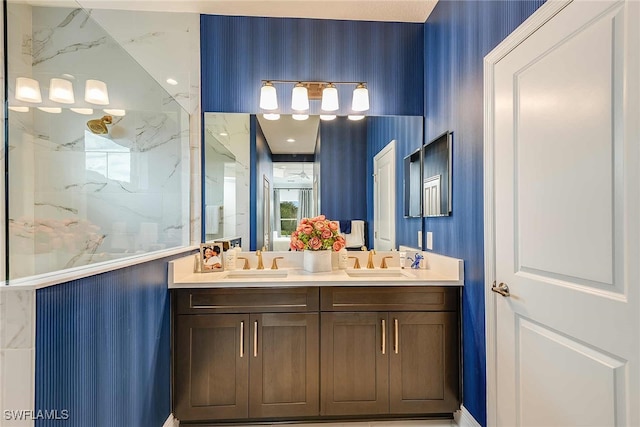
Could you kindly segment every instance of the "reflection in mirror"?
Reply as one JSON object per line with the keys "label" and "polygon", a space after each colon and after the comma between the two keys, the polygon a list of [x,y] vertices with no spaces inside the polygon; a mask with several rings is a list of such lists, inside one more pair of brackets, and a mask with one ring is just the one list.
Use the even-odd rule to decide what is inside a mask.
{"label": "reflection in mirror", "polygon": [[[398,116],[378,117],[369,116],[360,121],[352,121],[343,116],[331,121],[322,121],[315,115],[304,121],[297,121],[286,115],[275,121],[266,120],[260,115],[217,113],[204,113],[205,138],[203,191],[205,204],[211,206],[221,219],[215,236],[208,233],[203,239],[227,239],[241,237],[243,250],[260,249],[264,246],[272,250],[287,250],[291,231],[301,218],[323,214],[348,226],[354,221],[365,224],[360,228],[365,245],[372,247],[374,239],[373,180],[373,159],[392,139],[397,141],[395,193],[402,194],[402,159],[407,155],[420,149],[423,141],[422,116],[402,117]],[[403,245],[415,246],[415,234],[422,228],[419,208],[414,218],[404,218],[400,204],[397,209],[395,229],[398,237],[394,246]],[[203,215],[204,229],[213,230],[205,223],[215,214]],[[235,193],[232,186],[224,184],[233,180],[234,163],[235,167]],[[269,194],[265,194],[264,178],[270,183]],[[270,210],[265,212],[265,200],[269,200]],[[210,155],[219,156],[219,160],[209,161]],[[220,203],[224,206],[221,213],[215,210]],[[235,205],[231,204],[231,194],[235,194]],[[396,197],[397,202],[402,204],[402,197]],[[418,181],[418,196],[422,184]],[[269,216],[269,225],[264,221]]]}
{"label": "reflection in mirror", "polygon": [[452,136],[451,132],[446,132],[434,139],[423,147],[423,214],[426,217],[439,216],[448,216],[451,212],[451,180]]}

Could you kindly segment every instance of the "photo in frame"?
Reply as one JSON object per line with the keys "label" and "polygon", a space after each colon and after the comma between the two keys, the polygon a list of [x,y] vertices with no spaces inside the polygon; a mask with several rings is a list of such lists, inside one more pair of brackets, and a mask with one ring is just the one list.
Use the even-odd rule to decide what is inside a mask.
{"label": "photo in frame", "polygon": [[219,242],[215,243],[202,243],[200,246],[200,271],[204,273],[211,272],[219,272],[224,270],[223,263],[223,244]]}

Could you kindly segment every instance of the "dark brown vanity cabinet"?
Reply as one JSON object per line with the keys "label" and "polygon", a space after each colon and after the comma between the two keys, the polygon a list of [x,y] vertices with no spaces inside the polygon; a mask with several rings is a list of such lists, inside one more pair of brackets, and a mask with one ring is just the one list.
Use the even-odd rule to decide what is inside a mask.
{"label": "dark brown vanity cabinet", "polygon": [[182,421],[200,421],[258,419],[303,419],[346,416],[435,415],[450,414],[459,409],[459,288],[390,286],[386,287],[352,287],[248,289],[188,289],[175,291],[174,386],[174,415]]}
{"label": "dark brown vanity cabinet", "polygon": [[323,415],[400,414],[428,414],[451,413],[459,409],[459,361],[458,288],[419,287],[387,288],[341,288],[322,288],[321,361],[322,365],[321,382],[321,410]]}
{"label": "dark brown vanity cabinet", "polygon": [[174,410],[176,417],[184,421],[317,416],[319,412],[319,332],[318,289],[297,288],[293,289],[252,290],[248,289],[227,290],[217,289],[178,291],[175,321]]}

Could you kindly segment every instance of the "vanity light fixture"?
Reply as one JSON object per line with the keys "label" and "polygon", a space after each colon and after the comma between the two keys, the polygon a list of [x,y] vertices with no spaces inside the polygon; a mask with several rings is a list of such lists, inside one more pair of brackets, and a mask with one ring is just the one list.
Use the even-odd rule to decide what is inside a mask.
{"label": "vanity light fixture", "polygon": [[87,79],[85,86],[85,101],[93,104],[102,105],[109,105],[109,100],[107,86],[105,82],[99,80]]}
{"label": "vanity light fixture", "polygon": [[305,113],[309,110],[309,100],[321,100],[320,108],[324,112],[333,112],[339,110],[339,95],[336,85],[355,85],[355,89],[353,90],[351,110],[355,112],[363,112],[369,110],[369,96],[366,82],[329,82],[307,81],[279,80],[263,80],[260,95],[260,99],[259,103],[260,109],[274,113],[278,108],[277,93],[274,83],[294,83],[291,99],[291,108],[296,114],[301,115]]}
{"label": "vanity light fixture", "polygon": [[17,77],[16,80],[15,98],[21,101],[33,103],[41,103],[42,101],[40,86],[38,81],[34,79],[25,77]]}
{"label": "vanity light fixture", "polygon": [[54,102],[66,104],[73,104],[75,100],[73,89],[72,82],[68,80],[57,78],[51,78],[49,88],[49,99]]}

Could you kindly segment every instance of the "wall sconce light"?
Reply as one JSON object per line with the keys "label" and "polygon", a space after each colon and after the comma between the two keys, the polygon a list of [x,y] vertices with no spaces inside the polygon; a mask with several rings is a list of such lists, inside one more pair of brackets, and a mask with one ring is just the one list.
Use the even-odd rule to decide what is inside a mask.
{"label": "wall sconce light", "polygon": [[49,99],[55,102],[67,104],[73,104],[75,101],[73,89],[71,81],[63,79],[57,78],[50,78],[49,95]]}
{"label": "wall sconce light", "polygon": [[102,105],[108,105],[109,101],[108,92],[106,83],[98,80],[87,79],[85,86],[85,101],[93,104]]}
{"label": "wall sconce light", "polygon": [[[260,95],[260,109],[273,112],[278,109],[277,94],[274,83],[295,83],[292,93],[291,104],[291,110],[295,110],[297,117],[302,117],[309,108],[309,100],[321,100],[321,110],[325,112],[331,112],[339,110],[339,101],[337,85],[357,85],[353,92],[351,110],[357,112],[363,112],[369,110],[369,97],[365,82],[319,82],[283,80],[263,80]],[[325,116],[324,120],[332,120],[336,115],[323,115]],[[298,120],[304,120],[303,117]]]}
{"label": "wall sconce light", "polygon": [[42,100],[39,82],[37,80],[25,77],[16,77],[16,87],[15,98],[21,101],[33,103],[41,103]]}

